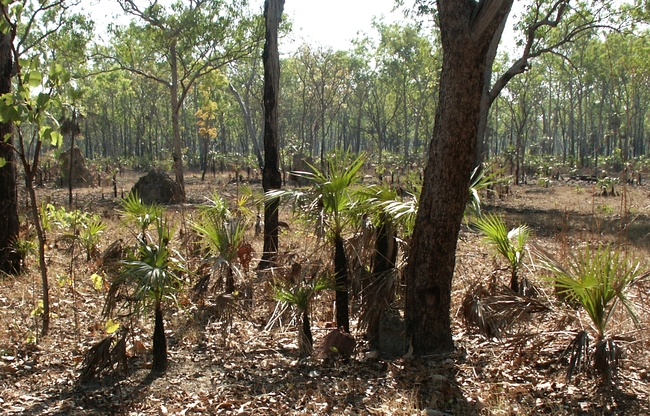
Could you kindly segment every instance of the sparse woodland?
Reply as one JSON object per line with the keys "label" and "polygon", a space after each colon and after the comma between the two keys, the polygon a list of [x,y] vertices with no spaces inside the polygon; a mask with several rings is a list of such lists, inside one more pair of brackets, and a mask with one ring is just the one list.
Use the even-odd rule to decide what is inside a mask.
{"label": "sparse woodland", "polygon": [[[600,2],[587,5],[568,0],[533,2],[516,15],[521,57],[495,52],[511,0],[479,2],[415,1],[404,24],[375,23],[378,39],[360,37],[349,51],[336,51],[305,45],[282,57],[274,50],[292,30],[281,16],[283,0],[267,0],[262,11],[242,1],[142,2],[118,0],[120,9],[134,18],[129,26],[110,25],[102,42],[94,34],[99,26],[64,0],[38,1],[3,1],[0,47],[0,266],[0,404],[2,414],[80,414],[603,415],[650,415],[650,262],[650,206],[648,136],[647,6]],[[471,60],[484,72],[455,71],[453,63]],[[279,78],[269,82],[275,64],[280,63]]]}

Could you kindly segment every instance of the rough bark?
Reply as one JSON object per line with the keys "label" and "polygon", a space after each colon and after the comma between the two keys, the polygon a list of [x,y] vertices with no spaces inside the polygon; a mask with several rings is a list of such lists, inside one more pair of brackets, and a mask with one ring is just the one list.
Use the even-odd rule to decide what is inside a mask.
{"label": "rough bark", "polygon": [[[0,271],[12,274],[20,272],[20,255],[13,248],[13,244],[19,235],[19,220],[18,213],[16,157],[13,146],[14,141],[13,132],[13,123],[0,123],[0,156],[6,160],[6,165],[0,169]],[[0,95],[11,91],[11,81],[13,72],[13,63],[11,45],[13,40],[11,32],[0,36]]]}
{"label": "rough bark", "polygon": [[476,142],[486,71],[492,64],[489,52],[491,43],[499,41],[501,21],[507,18],[513,0],[485,0],[477,3],[469,0],[437,0],[443,56],[439,101],[420,202],[406,273],[407,288],[405,313],[407,337],[416,356],[453,350],[450,313],[452,280],[454,271],[457,239],[468,194],[471,172],[475,160]]}
{"label": "rough bark", "polygon": [[[383,274],[394,268],[397,258],[397,245],[395,239],[395,227],[389,215],[383,213],[380,226],[377,232],[377,237],[375,245],[375,250],[372,273],[376,280]],[[376,319],[368,323],[368,327],[366,333],[366,337],[373,347],[378,348],[379,344],[379,324],[381,315],[390,305],[394,299],[383,299],[386,308],[382,308],[381,312],[376,315]]]}
{"label": "rough bark", "polygon": [[163,314],[161,305],[157,305],[155,309],[155,322],[153,340],[153,356],[152,369],[155,371],[165,371],[167,368],[167,346],[166,337],[164,331],[164,327]]}
{"label": "rough bark", "polygon": [[[264,164],[262,182],[264,192],[280,189],[282,184],[282,177],[279,168],[278,131],[278,105],[280,70],[277,34],[284,6],[284,0],[265,0],[264,13],[266,24],[266,40],[263,54],[264,74],[264,89],[263,93],[264,109]],[[262,258],[260,262],[260,268],[265,268],[269,266],[278,249],[278,242],[279,200],[272,200],[265,203],[264,245]]]}

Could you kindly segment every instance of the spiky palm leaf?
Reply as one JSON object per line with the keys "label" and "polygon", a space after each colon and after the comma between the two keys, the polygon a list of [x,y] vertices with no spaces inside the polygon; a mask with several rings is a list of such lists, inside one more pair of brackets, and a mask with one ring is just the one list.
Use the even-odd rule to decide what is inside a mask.
{"label": "spiky palm leaf", "polygon": [[162,206],[155,204],[147,204],[142,201],[136,192],[130,192],[120,203],[122,214],[127,225],[135,225],[142,234],[143,240],[146,236],[145,233],[151,224],[155,223],[162,216],[163,210]]}
{"label": "spiky palm leaf", "polygon": [[518,276],[520,267],[522,266],[525,255],[525,247],[531,233],[529,227],[524,224],[507,232],[505,221],[499,216],[492,214],[487,214],[475,219],[474,224],[484,236],[485,242],[492,247],[508,261],[510,266],[512,275],[511,284],[511,289],[516,292],[519,292]]}
{"label": "spiky palm leaf", "polygon": [[[580,304],[591,319],[591,324],[597,335],[594,353],[594,368],[609,382],[616,373],[621,350],[607,330],[618,305],[622,305],[635,326],[639,327],[639,320],[634,304],[628,296],[629,289],[649,275],[643,269],[640,262],[627,255],[623,256],[621,248],[613,248],[609,245],[600,245],[594,252],[589,243],[572,256],[566,268],[551,255],[539,247],[535,248],[536,255],[542,268],[551,272],[552,276],[548,278],[556,288],[566,299]],[[589,344],[574,342],[573,353],[567,376],[569,379],[574,372],[575,364],[581,354],[585,354]]]}
{"label": "spiky palm leaf", "polygon": [[639,326],[639,319],[633,303],[628,296],[629,290],[642,279],[649,275],[643,269],[640,262],[628,256],[623,256],[620,248],[613,248],[609,245],[599,245],[595,252],[591,249],[591,244],[587,244],[584,249],[580,249],[571,258],[566,268],[546,251],[536,247],[536,253],[539,260],[540,266],[552,273],[550,280],[557,290],[569,300],[576,301],[583,307],[589,316],[594,329],[597,333],[598,340],[602,340],[605,335],[610,322],[619,304],[623,306],[635,325]]}
{"label": "spiky palm leaf", "polygon": [[302,321],[299,327],[298,342],[301,356],[306,356],[311,355],[313,348],[313,339],[311,331],[309,312],[311,301],[316,292],[323,290],[333,289],[334,285],[331,280],[326,276],[322,276],[314,279],[308,284],[300,282],[290,286],[284,285],[276,282],[273,287],[274,294],[274,298],[280,302],[294,307],[298,310]]}
{"label": "spiky palm leaf", "polygon": [[408,190],[404,196],[399,196],[396,190],[385,186],[372,185],[360,193],[364,198],[363,206],[370,212],[374,212],[381,210],[391,217],[395,224],[402,227],[404,235],[408,237],[412,234],[414,228],[416,216],[419,204],[418,199],[421,189],[419,186],[414,186],[413,189]]}

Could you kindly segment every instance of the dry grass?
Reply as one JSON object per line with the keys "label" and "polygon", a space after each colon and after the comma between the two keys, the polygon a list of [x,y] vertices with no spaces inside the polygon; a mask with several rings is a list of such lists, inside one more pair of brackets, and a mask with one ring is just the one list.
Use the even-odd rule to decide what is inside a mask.
{"label": "dry grass", "polygon": [[[442,357],[383,359],[366,350],[361,333],[353,332],[359,343],[358,354],[348,361],[299,360],[295,313],[277,311],[269,283],[272,278],[288,278],[296,261],[309,270],[319,270],[331,263],[329,253],[306,226],[293,222],[284,211],[283,215],[292,228],[281,235],[282,266],[265,273],[248,272],[238,286],[252,288],[252,300],[224,302],[218,291],[196,303],[188,293],[166,311],[171,368],[158,378],[149,373],[152,320],[133,319],[120,321],[134,330],[126,340],[131,373],[128,377],[105,375],[80,385],[77,376],[85,353],[106,335],[101,315],[106,289],[96,290],[90,277],[98,267],[79,256],[74,268],[75,286],[57,284],[57,277],[66,275],[70,260],[63,247],[51,246],[47,251],[53,314],[50,337],[39,338],[39,319],[30,315],[41,296],[37,266],[32,258],[26,274],[2,278],[0,293],[0,409],[7,414],[311,414],[410,415],[433,410],[455,415],[585,414],[649,414],[650,390],[648,376],[650,341],[647,330],[637,331],[621,313],[612,331],[625,337],[621,343],[625,352],[616,386],[603,387],[591,371],[580,373],[568,384],[565,379],[566,359],[559,359],[575,333],[589,325],[577,310],[560,304],[532,266],[521,272],[541,290],[536,300],[550,309],[515,320],[502,334],[501,340],[487,338],[464,326],[460,310],[464,294],[479,281],[487,287],[507,283],[510,272],[481,245],[479,236],[464,229],[459,242],[452,314],[457,352]],[[587,240],[622,242],[641,258],[648,259],[650,225],[647,187],[632,188],[622,197],[594,197],[586,185],[566,184],[545,189],[532,186],[517,187],[506,200],[488,201],[487,209],[505,213],[510,227],[525,222],[535,231],[535,242],[560,258],[567,256],[573,247]],[[185,255],[191,270],[198,270],[202,262],[188,242],[189,222],[195,214],[194,204],[201,203],[216,189],[225,198],[233,200],[238,191],[225,174],[201,183],[197,174],[187,175],[189,204],[167,207],[183,234],[176,233],[175,247]],[[133,236],[116,215],[117,203],[108,187],[75,190],[77,206],[101,214],[109,227],[102,240],[103,249],[119,238],[129,241]],[[316,343],[331,328],[333,293],[319,293],[311,313]],[[647,282],[634,293],[644,329],[650,324]],[[40,197],[62,206],[67,202],[66,190],[47,188],[39,190]],[[259,259],[262,242],[251,226],[246,235],[254,250],[253,259]],[[130,189],[138,175],[130,173],[119,179],[119,188]],[[272,315],[277,318],[272,328],[264,330]],[[192,275],[189,288],[199,279]]]}

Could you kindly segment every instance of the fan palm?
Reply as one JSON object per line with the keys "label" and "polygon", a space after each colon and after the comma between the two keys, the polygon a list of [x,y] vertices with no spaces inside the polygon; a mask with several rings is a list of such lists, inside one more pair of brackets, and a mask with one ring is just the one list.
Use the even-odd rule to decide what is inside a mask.
{"label": "fan palm", "polygon": [[485,241],[500,254],[507,259],[510,265],[511,273],[511,279],[510,286],[513,291],[517,293],[520,291],[519,276],[520,269],[523,264],[525,247],[530,235],[530,230],[528,226],[524,224],[507,232],[505,221],[500,217],[493,214],[487,214],[475,219],[474,224],[485,237]]}
{"label": "fan palm", "polygon": [[122,269],[115,280],[113,280],[107,301],[106,314],[110,315],[115,306],[116,294],[120,287],[125,286],[132,290],[129,297],[137,314],[143,314],[153,308],[155,319],[153,341],[153,369],[157,371],[165,371],[167,364],[167,345],[164,331],[163,310],[163,303],[165,299],[175,299],[173,295],[182,288],[183,282],[179,274],[184,271],[181,261],[180,255],[173,256],[169,244],[173,234],[173,230],[165,219],[156,217],[157,243],[141,243],[136,254],[128,260],[122,262]]}
{"label": "fan palm", "polygon": [[[570,301],[577,302],[586,312],[590,318],[592,327],[596,334],[596,341],[594,359],[594,366],[609,381],[616,370],[620,350],[608,332],[608,328],[616,310],[621,305],[638,328],[639,320],[633,303],[628,296],[630,289],[648,275],[641,266],[640,262],[627,255],[624,256],[619,248],[613,248],[609,245],[599,245],[595,252],[588,243],[584,249],[580,250],[571,258],[566,268],[548,253],[538,247],[536,251],[541,267],[552,273],[550,280],[560,294]],[[588,342],[580,342],[581,348],[574,348],[573,356],[580,354],[588,347]],[[584,338],[586,334],[581,332],[578,336]],[[570,366],[569,375],[573,372],[573,366]],[[577,361],[572,359],[572,364]]]}
{"label": "fan palm", "polygon": [[283,285],[276,282],[273,287],[275,299],[286,304],[294,306],[298,310],[302,322],[299,328],[299,335],[298,339],[300,355],[305,356],[311,355],[313,348],[313,338],[312,334],[309,314],[311,301],[316,292],[321,290],[332,289],[333,286],[328,278],[322,276],[317,279],[313,279],[309,285],[303,282],[299,282],[291,286]]}
{"label": "fan palm", "polygon": [[155,223],[158,219],[162,217],[163,209],[159,204],[147,204],[142,201],[137,194],[137,192],[130,192],[121,202],[121,211],[124,217],[124,220],[127,225],[135,225],[141,233],[138,237],[146,242],[147,238],[146,232],[151,224]]}
{"label": "fan palm", "polygon": [[213,269],[224,265],[226,276],[225,293],[231,293],[235,290],[234,279],[235,273],[240,271],[235,267],[235,261],[238,257],[238,249],[244,241],[245,227],[243,222],[234,219],[226,220],[204,215],[193,223],[193,229],[198,233],[201,238],[202,244],[208,251],[208,260],[213,261]]}
{"label": "fan palm", "polygon": [[323,223],[334,245],[334,263],[336,288],[336,319],[338,327],[342,327],[349,333],[348,296],[348,264],[342,235],[349,219],[348,215],[358,202],[352,188],[358,182],[360,177],[359,172],[365,160],[365,154],[360,155],[349,163],[347,155],[335,155],[328,158],[328,171],[322,171],[310,164],[311,172],[295,172],[297,176],[307,179],[311,185],[309,191],[299,190],[279,190],[267,192],[266,199],[285,198],[291,198],[294,202],[294,210],[300,209],[305,210],[312,214],[314,218],[322,218]]}

